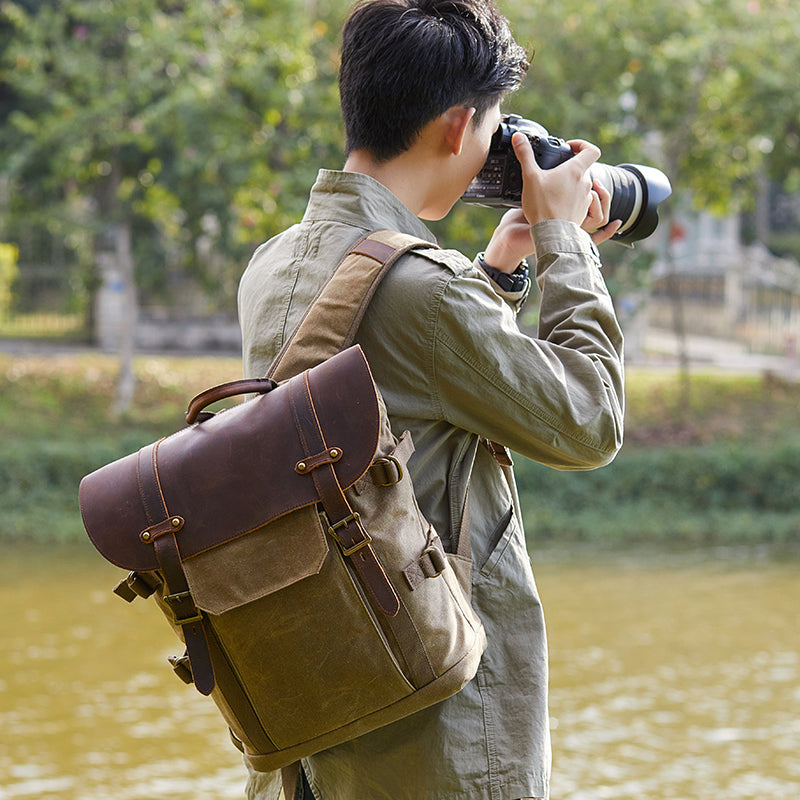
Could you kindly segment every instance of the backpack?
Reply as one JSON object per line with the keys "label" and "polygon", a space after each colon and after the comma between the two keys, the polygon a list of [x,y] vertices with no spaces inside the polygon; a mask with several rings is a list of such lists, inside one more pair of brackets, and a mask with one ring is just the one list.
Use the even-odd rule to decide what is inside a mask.
{"label": "backpack", "polygon": [[[406,464],[414,449],[408,432],[396,439],[389,426],[385,407],[360,346],[351,345],[365,310],[382,276],[405,251],[431,244],[386,230],[364,236],[349,250],[263,378],[236,381],[206,390],[191,401],[187,415],[188,427],[86,475],[78,489],[82,519],[92,543],[107,560],[130,572],[114,590],[126,600],[152,596],[185,647],[184,655],[169,658],[177,674],[215,702],[235,742],[255,771],[272,771],[387,724],[455,694],[474,676],[485,645],[485,631],[470,604],[471,558],[467,521],[463,518],[456,553],[445,553],[438,535],[419,510]],[[215,414],[203,410],[211,403],[244,392],[256,397]]]}

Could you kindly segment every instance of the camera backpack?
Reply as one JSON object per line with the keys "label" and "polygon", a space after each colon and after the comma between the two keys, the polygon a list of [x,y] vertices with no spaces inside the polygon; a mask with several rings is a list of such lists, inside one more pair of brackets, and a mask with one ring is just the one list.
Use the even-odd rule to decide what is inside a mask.
{"label": "camera backpack", "polygon": [[[414,449],[408,432],[397,441],[390,429],[385,407],[360,347],[352,344],[363,314],[381,278],[403,252],[431,244],[391,231],[376,231],[358,241],[343,258],[264,378],[236,381],[206,390],[191,401],[187,415],[188,427],[97,470],[82,480],[79,492],[82,519],[92,543],[106,559],[129,572],[114,591],[127,600],[152,596],[185,646],[185,654],[169,659],[178,675],[215,701],[234,739],[255,771],[272,771],[394,721],[455,694],[474,676],[486,642],[483,627],[470,605],[471,560],[469,534],[463,518],[456,553],[445,553],[438,536],[419,510],[406,464]],[[214,401],[240,394],[254,394],[254,398],[214,414],[203,410]]]}

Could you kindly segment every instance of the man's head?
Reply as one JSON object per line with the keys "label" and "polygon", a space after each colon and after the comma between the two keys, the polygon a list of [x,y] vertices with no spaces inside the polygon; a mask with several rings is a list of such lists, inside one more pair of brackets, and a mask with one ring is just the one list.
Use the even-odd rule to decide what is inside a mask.
{"label": "man's head", "polygon": [[388,161],[408,149],[425,126],[454,106],[475,107],[473,122],[478,123],[488,109],[495,107],[504,94],[517,88],[528,67],[527,54],[514,41],[506,21],[490,0],[367,0],[356,8],[344,27],[339,83],[348,154],[356,150],[367,150],[376,161]]}

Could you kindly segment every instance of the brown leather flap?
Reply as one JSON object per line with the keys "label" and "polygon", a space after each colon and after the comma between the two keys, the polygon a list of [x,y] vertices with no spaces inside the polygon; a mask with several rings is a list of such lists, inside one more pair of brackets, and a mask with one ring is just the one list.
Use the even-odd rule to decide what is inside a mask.
{"label": "brown leather flap", "polygon": [[[284,383],[277,388],[160,441],[156,451],[157,475],[169,518],[180,517],[184,522],[176,536],[183,560],[259,528],[278,517],[319,501],[312,472],[315,464],[332,462],[341,488],[349,488],[367,471],[377,451],[380,427],[379,402],[374,382],[360,347],[354,346]],[[111,562],[126,569],[141,571],[158,569],[152,544],[142,540],[140,533],[160,520],[149,519],[142,488],[139,455],[135,452],[86,476],[80,484],[79,496],[83,523],[96,549]],[[314,410],[325,438],[326,452],[307,454],[291,401],[290,382],[307,380]]]}

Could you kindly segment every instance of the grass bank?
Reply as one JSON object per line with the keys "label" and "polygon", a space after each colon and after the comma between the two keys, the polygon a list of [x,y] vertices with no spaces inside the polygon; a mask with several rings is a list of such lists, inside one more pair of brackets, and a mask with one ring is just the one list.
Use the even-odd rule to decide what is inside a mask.
{"label": "grass bank", "polygon": [[763,544],[797,546],[800,542],[800,424],[800,387],[769,376],[704,374],[692,375],[688,407],[682,398],[681,386],[675,373],[631,370],[628,376],[625,444],[612,465],[595,471],[558,473],[527,461],[517,464],[518,480],[528,536],[532,543],[584,542],[592,545],[653,544],[663,546],[752,545]]}
{"label": "grass bank", "polygon": [[[517,458],[519,481],[529,536],[538,544],[580,542],[617,545],[632,543],[744,544],[800,542],[800,490],[796,477],[800,454],[800,387],[756,376],[697,375],[692,378],[690,407],[684,408],[675,373],[629,371],[626,445],[610,467],[586,473],[561,473]],[[142,357],[136,362],[139,379],[133,412],[119,420],[112,415],[116,360],[93,353],[43,358],[0,355],[0,512],[2,541],[85,541],[77,505],[77,485],[84,474],[165,434],[181,428],[187,400],[208,386],[239,377],[237,359]]]}
{"label": "grass bank", "polygon": [[102,465],[182,427],[187,401],[196,393],[214,384],[240,377],[240,367],[237,359],[143,357],[137,360],[138,381],[134,406],[129,414],[118,418],[112,414],[117,366],[114,358],[91,354],[48,357],[0,356],[0,439],[3,457],[0,461],[0,539],[67,542],[82,541],[85,537],[78,509],[77,487],[82,477]]}

